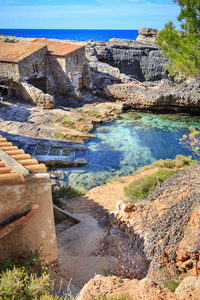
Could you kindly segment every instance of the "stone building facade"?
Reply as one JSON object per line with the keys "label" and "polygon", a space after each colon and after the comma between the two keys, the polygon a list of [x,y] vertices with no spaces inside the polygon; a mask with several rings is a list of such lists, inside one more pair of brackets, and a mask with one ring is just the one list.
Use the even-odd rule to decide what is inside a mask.
{"label": "stone building facade", "polygon": [[42,107],[47,108],[53,108],[55,104],[52,94],[57,93],[66,94],[73,97],[79,97],[80,91],[82,87],[85,57],[85,47],[78,44],[70,44],[63,42],[59,42],[43,39],[37,39],[30,42],[20,42],[14,43],[0,42],[0,77],[4,78],[8,77],[13,79],[12,87],[8,86],[9,94],[13,94]]}
{"label": "stone building facade", "polygon": [[22,256],[42,246],[45,259],[51,262],[55,261],[58,257],[53,210],[51,187],[51,183],[45,165],[37,163],[37,160],[31,158],[29,154],[25,154],[23,150],[19,150],[18,147],[14,146],[0,135],[0,254],[0,262],[4,261],[9,256]]}
{"label": "stone building facade", "polygon": [[47,71],[47,57],[46,55],[47,51],[47,47],[43,44],[38,44],[32,45],[34,44],[26,42],[12,43],[6,43],[0,42],[0,72],[1,76],[12,77],[14,82],[20,82],[24,80],[28,81],[31,79],[38,79],[38,84],[41,80],[41,78],[45,78]]}
{"label": "stone building facade", "polygon": [[48,90],[51,92],[59,92],[63,94],[73,92],[78,95],[79,91],[81,91],[82,87],[85,58],[85,47],[81,45],[77,44],[70,44],[63,42],[59,42],[50,40],[42,39],[37,39],[32,42],[37,43],[43,43],[47,45],[48,53]]}
{"label": "stone building facade", "polygon": [[[47,90],[47,45],[37,43],[33,44],[29,42],[8,43],[4,42],[0,42],[0,78],[8,78],[12,78],[12,81],[6,82],[6,87],[9,95],[14,95],[24,99],[44,108],[53,108],[55,104],[53,97],[50,95],[46,94]],[[4,85],[1,84],[0,87],[4,89]],[[27,85],[23,85],[24,82]]]}

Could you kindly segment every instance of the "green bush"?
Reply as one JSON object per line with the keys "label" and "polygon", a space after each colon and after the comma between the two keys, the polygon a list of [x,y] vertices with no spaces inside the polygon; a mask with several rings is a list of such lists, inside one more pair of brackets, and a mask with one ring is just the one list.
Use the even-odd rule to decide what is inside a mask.
{"label": "green bush", "polygon": [[135,202],[141,199],[145,199],[149,194],[152,191],[156,188],[158,184],[162,184],[168,177],[172,176],[175,172],[175,170],[169,169],[163,169],[159,168],[154,174],[145,176],[145,177],[138,179],[134,181],[126,187],[124,189],[125,193],[129,198],[131,202]]}
{"label": "green bush", "polygon": [[83,194],[83,191],[77,189],[71,186],[63,187],[61,187],[58,185],[54,186],[52,186],[52,194],[53,202],[56,203],[57,199],[60,198],[66,198],[64,199],[68,200],[72,198],[77,197]]}
{"label": "green bush", "polygon": [[134,173],[133,175],[139,174],[145,171],[152,169],[158,168],[158,169],[154,174],[145,176],[145,177],[138,179],[134,181],[126,187],[124,189],[125,193],[129,198],[130,201],[135,202],[139,200],[140,199],[144,199],[148,196],[151,191],[155,190],[155,189],[158,184],[162,184],[166,179],[174,174],[179,171],[186,170],[190,167],[196,165],[197,161],[192,159],[192,156],[184,157],[186,156],[181,155],[177,155],[175,159],[173,160],[169,159],[163,160],[161,159],[152,163],[151,165],[147,166],[145,166],[139,170],[135,172]]}
{"label": "green bush", "polygon": [[151,165],[145,166],[138,170],[133,173],[133,175],[141,174],[143,172],[151,169],[160,168],[166,168],[178,170],[187,170],[189,166],[190,167],[195,166],[193,165],[197,164],[197,160],[193,160],[191,155],[187,157],[182,155],[177,155],[174,160],[168,159],[165,160],[161,159],[154,162]]}
{"label": "green bush", "polygon": [[164,288],[168,288],[170,291],[174,293],[177,287],[178,287],[180,283],[181,282],[174,279],[170,279],[172,280],[169,280],[165,282],[164,283]]}
{"label": "green bush", "polygon": [[8,269],[0,275],[0,300],[6,300],[10,299],[14,300],[41,299],[53,299],[53,297],[50,292],[51,292],[51,287],[49,275],[44,275],[39,277],[35,274],[28,275],[28,273],[21,268],[14,267],[13,270]]}

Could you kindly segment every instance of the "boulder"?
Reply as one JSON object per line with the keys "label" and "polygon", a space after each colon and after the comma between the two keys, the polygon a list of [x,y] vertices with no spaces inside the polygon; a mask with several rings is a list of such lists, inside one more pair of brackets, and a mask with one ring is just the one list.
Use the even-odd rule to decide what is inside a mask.
{"label": "boulder", "polygon": [[136,40],[138,42],[152,43],[155,44],[156,42],[156,37],[159,31],[157,29],[153,28],[139,28],[138,30],[139,34]]}

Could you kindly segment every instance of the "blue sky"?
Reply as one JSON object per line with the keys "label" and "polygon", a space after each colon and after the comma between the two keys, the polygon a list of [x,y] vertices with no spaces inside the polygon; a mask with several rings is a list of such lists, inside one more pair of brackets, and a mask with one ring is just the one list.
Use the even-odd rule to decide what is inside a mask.
{"label": "blue sky", "polygon": [[164,24],[171,20],[179,28],[177,20],[177,17],[179,13],[179,6],[171,0],[0,0],[1,23],[0,27],[3,28],[53,29],[137,29],[140,27],[150,27],[160,29],[164,28]]}

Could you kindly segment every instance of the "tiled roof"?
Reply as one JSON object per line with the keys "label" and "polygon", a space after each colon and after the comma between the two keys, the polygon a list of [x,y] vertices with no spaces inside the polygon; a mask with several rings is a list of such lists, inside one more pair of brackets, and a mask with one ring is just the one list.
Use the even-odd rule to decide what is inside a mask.
{"label": "tiled roof", "polygon": [[33,53],[42,48],[46,46],[45,45],[36,43],[24,42],[12,43],[0,42],[0,61],[3,62],[10,62],[17,63]]}
{"label": "tiled roof", "polygon": [[84,46],[76,44],[71,44],[63,42],[57,42],[49,40],[43,39],[36,39],[31,42],[36,43],[43,43],[47,45],[48,51],[51,54],[57,56],[65,56],[73,52],[82,48],[84,48]]}
{"label": "tiled roof", "polygon": [[[17,146],[13,146],[11,142],[8,142],[6,138],[3,138],[0,134],[0,149],[2,150],[10,156],[19,163],[31,173],[46,173],[47,171],[46,166],[43,164],[39,164],[37,160],[33,158],[28,154],[25,154],[24,150],[20,150]],[[25,183],[25,179],[22,173],[13,172],[13,168],[9,166],[6,166],[6,161],[4,161],[0,160],[0,186],[3,185],[12,185]]]}

